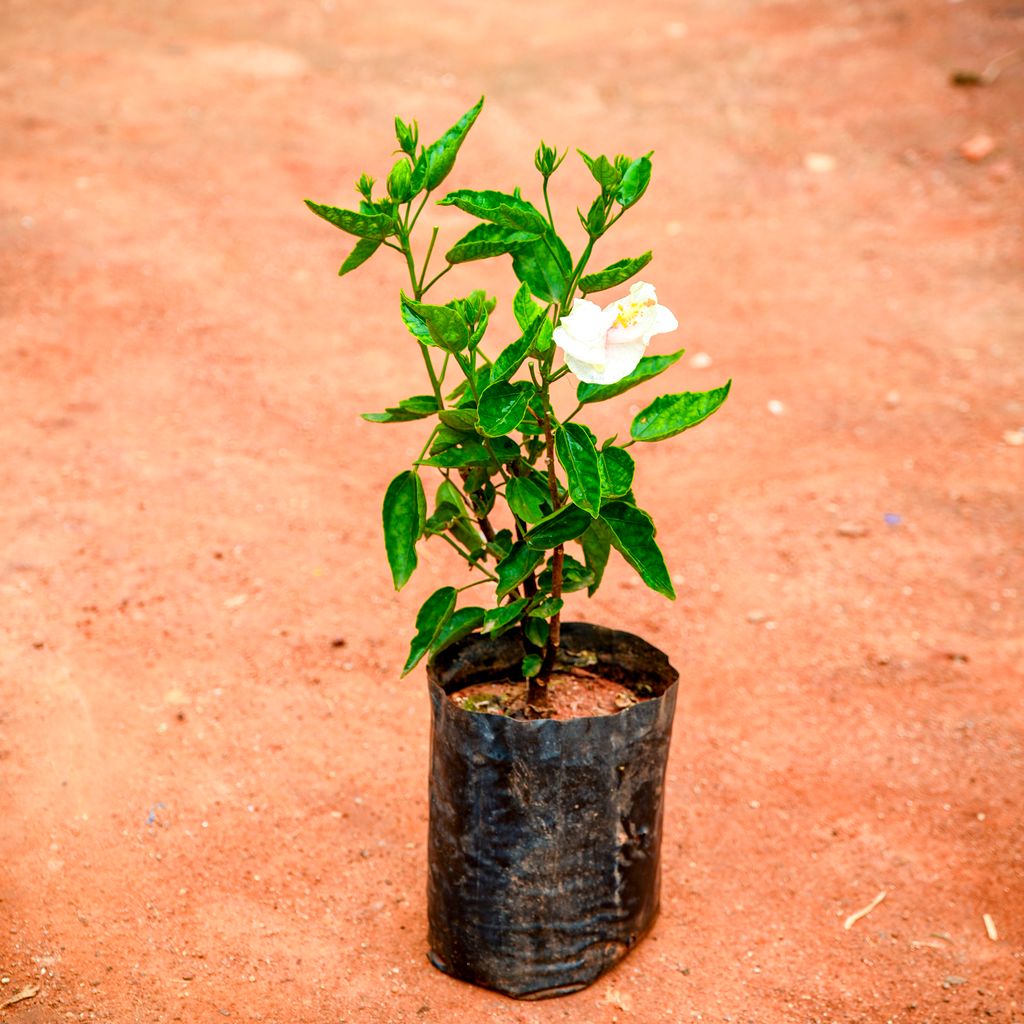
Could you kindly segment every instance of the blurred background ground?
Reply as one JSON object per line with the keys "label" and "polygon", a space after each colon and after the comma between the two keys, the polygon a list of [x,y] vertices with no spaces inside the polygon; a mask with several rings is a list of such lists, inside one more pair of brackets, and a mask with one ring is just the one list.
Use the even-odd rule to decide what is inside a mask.
{"label": "blurred background ground", "polygon": [[[592,3],[96,2],[7,2],[2,13],[0,214],[3,389],[0,687],[0,1002],[3,1021],[546,1022],[1024,1022],[1024,710],[1021,706],[1024,446],[1022,234],[1024,65],[1011,58],[991,85],[955,87],[949,77],[1024,47],[1024,4],[930,0]],[[429,140],[484,94],[488,101],[449,185],[531,188],[535,143],[656,155],[652,190],[601,250],[608,261],[654,247],[650,278],[682,325],[661,349],[689,348],[667,389],[702,389],[735,379],[728,405],[701,429],[643,453],[637,495],[654,513],[680,598],[672,605],[640,587],[620,563],[592,607],[572,598],[572,614],[639,632],[668,651],[684,677],[669,782],[662,917],[652,936],[617,970],[585,992],[546,1004],[521,1004],[447,980],[424,959],[427,704],[421,674],[397,682],[414,611],[452,565],[435,550],[405,592],[393,594],[381,550],[377,512],[385,483],[418,451],[418,428],[365,424],[357,415],[421,390],[420,367],[395,313],[402,267],[384,257],[339,282],[345,238],[302,208],[303,196],[346,205],[359,172],[387,175],[393,116],[418,117]],[[590,197],[587,174],[573,157],[555,181],[561,220]],[[467,230],[464,214],[436,210],[444,242]],[[849,931],[843,920],[883,890],[887,899]],[[508,266],[483,275],[487,287],[511,295]],[[601,411],[610,432],[626,423],[628,402]],[[444,280],[455,293],[476,284],[470,270]],[[511,331],[506,304],[491,331]]]}

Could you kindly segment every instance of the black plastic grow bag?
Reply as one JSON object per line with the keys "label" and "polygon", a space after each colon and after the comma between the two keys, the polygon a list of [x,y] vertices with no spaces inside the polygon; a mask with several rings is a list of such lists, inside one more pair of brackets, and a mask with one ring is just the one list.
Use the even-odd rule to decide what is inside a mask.
{"label": "black plastic grow bag", "polygon": [[523,653],[520,639],[512,633],[497,640],[474,635],[442,652],[428,670],[432,708],[428,904],[430,960],[452,976],[520,998],[544,998],[583,989],[625,956],[651,926],[659,909],[663,785],[679,676],[662,652],[632,634],[579,623],[565,623],[558,667],[585,666],[587,670],[626,685],[640,696],[654,696],[615,714],[581,719],[526,721],[464,710],[445,697],[472,684],[517,678]]}

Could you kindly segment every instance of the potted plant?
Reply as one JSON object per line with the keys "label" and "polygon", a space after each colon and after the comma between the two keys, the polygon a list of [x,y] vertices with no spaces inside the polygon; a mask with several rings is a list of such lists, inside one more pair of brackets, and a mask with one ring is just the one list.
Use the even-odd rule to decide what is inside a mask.
{"label": "potted plant", "polygon": [[[651,177],[651,153],[635,158],[581,155],[597,185],[596,198],[577,213],[585,241],[575,256],[557,229],[548,186],[565,157],[542,142],[535,155],[543,209],[515,190],[439,190],[482,107],[483,98],[435,142],[421,146],[417,122],[394,121],[400,153],[379,196],[365,173],[357,182],[357,210],[306,201],[311,211],[357,239],[338,273],[348,274],[384,248],[401,255],[410,279],[398,302],[410,350],[420,352],[429,388],[364,419],[389,424],[423,421],[425,437],[419,457],[391,480],[383,499],[384,544],[395,587],[401,590],[416,569],[419,544],[430,539],[455,551],[467,579],[436,589],[419,608],[404,674],[426,659],[432,714],[428,905],[430,956],[436,966],[460,978],[526,999],[579,990],[617,962],[649,928],[657,914],[664,775],[678,676],[663,653],[632,634],[560,619],[566,594],[597,591],[613,548],[658,593],[675,598],[652,520],[635,497],[633,446],[666,440],[702,422],[722,405],[731,387],[662,395],[633,416],[628,437],[600,439],[580,420],[587,407],[619,396],[673,366],[683,353],[646,355],[651,339],[678,326],[650,284],[640,282],[603,307],[587,297],[623,286],[649,265],[651,252],[590,270],[599,240],[643,197]],[[497,300],[476,289],[441,303],[432,296],[439,281],[464,264],[507,256],[519,284],[496,346],[488,329]],[[476,218],[477,224],[447,248],[440,269],[434,261],[439,229],[415,246],[425,206],[433,197]],[[555,387],[568,374],[576,378],[575,402],[564,403],[567,384]]]}

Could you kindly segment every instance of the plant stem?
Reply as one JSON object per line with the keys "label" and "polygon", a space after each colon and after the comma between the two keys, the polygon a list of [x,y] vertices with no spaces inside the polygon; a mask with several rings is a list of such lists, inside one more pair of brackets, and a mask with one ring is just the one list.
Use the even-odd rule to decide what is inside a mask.
{"label": "plant stem", "polygon": [[[548,705],[548,685],[560,642],[560,612],[556,612],[550,620],[549,635],[544,657],[539,673],[530,679],[528,684],[527,705],[535,709],[542,709]],[[557,510],[561,504],[559,495],[555,464],[554,436],[552,428],[553,413],[550,404],[548,365],[542,368],[543,386],[541,391],[544,413],[543,425],[546,445],[548,485],[553,509]],[[562,592],[564,557],[564,545],[557,545],[552,556],[552,598],[559,599]]]}
{"label": "plant stem", "polygon": [[453,268],[454,264],[449,264],[441,271],[430,280],[422,290],[421,295],[426,293],[434,284],[449,272]]}
{"label": "plant stem", "polygon": [[550,202],[548,192],[548,186],[549,178],[545,177],[543,181],[543,194],[548,217],[548,220],[553,232],[556,231]]}
{"label": "plant stem", "polygon": [[417,288],[418,293],[417,298],[421,297],[426,291],[423,287],[423,283],[437,237],[439,229],[435,226],[432,232],[431,238],[422,267]]}
{"label": "plant stem", "polygon": [[570,422],[584,407],[584,403],[580,402],[576,407],[565,419],[562,420],[563,424]]}
{"label": "plant stem", "polygon": [[437,534],[456,550],[467,562],[471,568],[475,568],[486,576],[488,580],[496,583],[499,582],[498,577],[490,572],[482,565],[477,561],[473,560],[472,553],[467,551],[463,546],[459,544],[446,533]]}

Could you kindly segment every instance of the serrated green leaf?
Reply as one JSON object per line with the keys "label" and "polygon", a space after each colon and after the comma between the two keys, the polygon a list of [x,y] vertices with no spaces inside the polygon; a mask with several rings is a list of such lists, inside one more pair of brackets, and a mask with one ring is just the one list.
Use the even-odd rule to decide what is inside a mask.
{"label": "serrated green leaf", "polygon": [[632,206],[642,197],[650,182],[652,167],[648,154],[633,161],[622,175],[622,179],[616,194],[616,200],[625,208]]}
{"label": "serrated green leaf", "polygon": [[436,398],[432,395],[423,395],[401,400],[397,407],[389,407],[382,413],[361,413],[361,418],[370,422],[388,423],[412,421],[428,417],[438,412]]}
{"label": "serrated green leaf", "polygon": [[449,264],[459,264],[506,254],[513,251],[520,245],[534,241],[540,236],[536,233],[508,229],[492,223],[483,223],[476,226],[447,252],[445,258]]}
{"label": "serrated green leaf", "polygon": [[361,237],[338,271],[339,276],[343,276],[355,270],[373,256],[382,243],[378,240]]}
{"label": "serrated green leaf", "polygon": [[[449,306],[438,306],[415,302],[403,294],[401,298],[403,313],[403,318],[411,331],[418,339],[441,348],[446,351],[456,353],[465,348],[469,342],[469,332],[465,321],[457,311]],[[421,323],[426,329],[427,337],[423,338]]]}
{"label": "serrated green leaf", "polygon": [[453,205],[467,213],[507,229],[541,235],[550,229],[546,219],[532,204],[518,196],[491,190],[478,191],[463,189],[447,194],[438,205]]}
{"label": "serrated green leaf", "polygon": [[671,599],[675,599],[675,593],[661,552],[654,540],[655,532],[653,521],[647,513],[622,500],[609,503],[602,507],[601,520],[608,529],[611,543],[637,572],[649,587]]}
{"label": "serrated green leaf", "polygon": [[505,494],[506,500],[514,515],[524,522],[532,524],[538,522],[548,514],[551,508],[549,491],[543,488],[535,481],[529,477],[511,477],[507,484]]}
{"label": "serrated green leaf", "polygon": [[527,598],[521,598],[509,603],[487,611],[484,617],[483,632],[498,636],[517,622],[525,613],[531,599]]}
{"label": "serrated green leaf", "polygon": [[415,472],[408,470],[397,475],[388,486],[383,503],[383,522],[386,553],[396,591],[400,590],[411,576],[417,565],[415,545],[423,533],[426,514],[426,502],[421,481]]}
{"label": "serrated green leaf", "polygon": [[483,625],[485,609],[477,606],[469,606],[455,611],[441,629],[431,647],[432,656],[478,629]]}
{"label": "serrated green leaf", "polygon": [[674,353],[663,355],[642,357],[636,368],[629,374],[617,382],[607,385],[593,384],[581,382],[577,388],[577,401],[585,404],[589,404],[613,398],[650,379],[656,377],[678,361],[686,350],[681,349]]}
{"label": "serrated green leaf", "polygon": [[629,452],[620,447],[609,445],[602,449],[599,455],[602,494],[603,498],[619,498],[630,492],[635,472],[635,463]]}
{"label": "serrated green leaf", "polygon": [[394,222],[391,217],[377,213],[370,214],[357,212],[304,200],[307,207],[318,216],[351,235],[370,240],[382,241],[394,232]]}
{"label": "serrated green leaf", "polygon": [[428,191],[435,189],[447,176],[452,168],[461,145],[480,112],[485,98],[481,97],[479,101],[468,111],[446,132],[440,138],[425,149],[422,159],[425,165],[424,183]]}
{"label": "serrated green leaf", "polygon": [[636,415],[631,426],[631,436],[638,441],[654,442],[674,436],[702,422],[715,412],[725,402],[731,387],[731,380],[721,387],[707,392],[687,392],[661,396]]}
{"label": "serrated green leaf", "polygon": [[587,294],[604,290],[622,284],[649,264],[653,257],[653,252],[649,251],[636,258],[626,258],[619,260],[598,272],[584,276],[580,279],[579,286],[582,293]]}
{"label": "serrated green leaf", "polygon": [[523,582],[544,558],[543,552],[536,551],[530,548],[524,542],[520,541],[514,544],[509,552],[497,565],[495,571],[499,579],[496,595],[498,599],[503,598]]}
{"label": "serrated green leaf", "polygon": [[566,472],[569,494],[575,504],[596,517],[600,511],[602,490],[599,459],[590,432],[583,426],[573,423],[565,423],[555,432],[555,450],[558,460]]}
{"label": "serrated green leaf", "polygon": [[581,536],[593,520],[589,512],[571,503],[565,505],[551,515],[542,520],[525,535],[524,539],[530,547],[540,550],[552,548]]}
{"label": "serrated green leaf", "polygon": [[592,581],[588,588],[588,596],[593,596],[601,583],[610,553],[611,545],[611,536],[607,528],[600,519],[596,519],[580,539],[587,568],[592,573]]}
{"label": "serrated green leaf", "polygon": [[410,651],[402,672],[403,677],[413,669],[428,651],[454,610],[457,598],[457,593],[454,587],[447,586],[439,589],[429,596],[418,612],[415,623],[416,633],[410,645]]}
{"label": "serrated green leaf", "polygon": [[500,437],[515,429],[525,414],[530,397],[536,392],[533,385],[528,382],[518,382],[514,384],[499,380],[489,385],[480,396],[478,407],[479,417],[479,430],[489,437]]}

